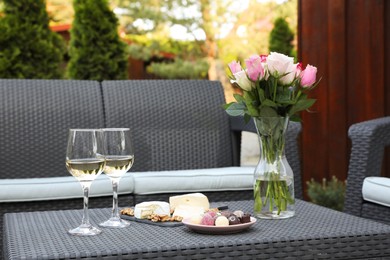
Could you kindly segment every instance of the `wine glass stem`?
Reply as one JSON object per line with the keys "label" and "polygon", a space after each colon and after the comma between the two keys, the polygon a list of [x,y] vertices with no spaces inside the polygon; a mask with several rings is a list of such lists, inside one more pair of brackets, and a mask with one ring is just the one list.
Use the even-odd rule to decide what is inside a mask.
{"label": "wine glass stem", "polygon": [[89,198],[89,194],[90,184],[84,184],[83,186],[82,184],[84,196],[84,203],[83,212],[82,225],[90,225],[89,220],[88,206]]}
{"label": "wine glass stem", "polygon": [[119,183],[119,179],[115,178],[113,178],[111,179],[113,191],[113,204],[112,213],[112,217],[116,218],[120,218],[119,214],[118,203],[118,194],[117,192]]}

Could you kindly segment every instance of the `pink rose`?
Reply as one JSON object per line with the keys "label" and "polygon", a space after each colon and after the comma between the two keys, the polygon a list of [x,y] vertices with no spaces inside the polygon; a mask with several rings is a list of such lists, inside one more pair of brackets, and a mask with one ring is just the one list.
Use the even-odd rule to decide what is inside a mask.
{"label": "pink rose", "polygon": [[301,82],[302,87],[309,87],[313,85],[316,81],[316,78],[317,68],[313,66],[309,65],[307,65],[305,69],[305,70],[302,71],[301,76]]}
{"label": "pink rose", "polygon": [[250,58],[245,60],[247,71],[248,76],[252,81],[256,81],[260,79],[264,76],[264,70],[261,57],[257,55],[252,55]]}
{"label": "pink rose", "polygon": [[234,74],[242,70],[242,68],[239,62],[235,61],[233,61],[227,65],[229,66],[229,67],[232,73],[233,74]]}

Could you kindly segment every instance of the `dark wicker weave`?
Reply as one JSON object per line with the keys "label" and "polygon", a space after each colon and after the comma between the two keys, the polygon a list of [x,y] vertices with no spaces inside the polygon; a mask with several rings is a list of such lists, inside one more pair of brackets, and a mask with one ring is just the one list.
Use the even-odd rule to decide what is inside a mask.
{"label": "dark wicker weave", "polygon": [[3,158],[0,170],[2,179],[69,176],[64,164],[67,138],[69,128],[99,128],[104,127],[103,107],[102,103],[99,83],[94,81],[50,80],[12,80],[0,79],[0,158]]}
{"label": "dark wicker weave", "polygon": [[[68,128],[100,128],[104,126],[103,108],[99,82],[89,81],[57,80],[9,80],[1,79],[0,84],[0,156],[2,163],[0,169],[0,178],[6,179],[64,176],[70,176],[65,167],[65,156]],[[82,207],[82,199],[34,202],[0,203],[0,233],[2,230],[3,214],[7,212],[64,209],[77,209]],[[91,206],[110,207],[112,198],[108,197],[99,199],[91,199]]]}
{"label": "dark wicker weave", "polygon": [[[306,202],[297,200],[296,217],[284,220],[259,220],[247,231],[235,234],[215,235],[198,234],[191,231],[184,226],[172,227],[162,227],[136,222],[132,222],[130,227],[123,229],[104,229],[100,235],[92,237],[76,237],[68,235],[65,231],[78,225],[82,212],[80,210],[27,213],[14,213],[5,215],[4,242],[4,258],[12,260],[21,259],[159,259],[313,259],[390,259],[390,226],[329,209]],[[230,201],[211,205],[213,206],[228,205],[230,209],[241,209],[245,211],[251,211],[253,201]],[[105,219],[110,209],[91,209],[91,223],[96,224]]]}
{"label": "dark wicker weave", "polygon": [[362,185],[365,177],[372,176],[380,176],[381,174],[382,163],[384,154],[384,148],[390,144],[390,117],[384,117],[355,124],[350,127],[349,132],[349,136],[352,141],[352,147],[348,175],[344,211],[351,214],[390,223],[390,208],[379,205],[369,202],[363,200],[362,195]]}
{"label": "dark wicker weave", "polygon": [[153,171],[187,169],[196,169],[232,166],[232,153],[231,136],[228,116],[220,106],[225,102],[221,84],[219,82],[195,80],[127,80],[123,81],[107,81],[102,82],[107,127],[131,127],[134,138],[135,161],[131,171]]}

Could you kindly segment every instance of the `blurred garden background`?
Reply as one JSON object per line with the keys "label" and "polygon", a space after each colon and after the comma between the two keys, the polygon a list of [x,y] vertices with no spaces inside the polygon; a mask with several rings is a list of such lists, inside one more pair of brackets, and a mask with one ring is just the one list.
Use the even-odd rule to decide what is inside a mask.
{"label": "blurred garden background", "polygon": [[[19,22],[15,20],[3,21],[3,26],[9,25],[9,30],[0,40],[0,45],[3,49],[3,57],[8,56],[8,60],[20,61],[22,65],[4,65],[5,61],[0,59],[0,78],[66,78],[103,80],[119,78],[140,79],[160,78],[179,79],[202,79],[219,80],[223,83],[228,101],[232,99],[234,90],[228,79],[227,63],[237,59],[241,61],[253,54],[268,54],[270,48],[297,57],[297,0],[147,0],[137,1],[129,0],[91,1],[54,0],[40,1],[29,0],[11,1],[5,0],[1,7],[3,20],[12,15],[25,18]],[[61,36],[64,44],[56,49],[63,54],[61,69],[55,73],[50,72],[37,73],[37,64],[44,55],[35,55],[40,51],[32,46],[46,43],[31,40],[39,36],[32,37],[28,32],[33,33],[40,25],[42,34],[45,29],[44,11],[46,11],[50,30]],[[29,72],[21,72],[20,67],[31,64],[27,59],[34,59],[34,65]],[[12,42],[13,50],[5,53],[6,44]],[[128,64],[123,64],[123,58],[119,56],[122,48]],[[111,59],[105,67],[100,65],[105,57]],[[118,46],[115,33],[126,46]],[[62,45],[45,36],[49,44]],[[276,24],[273,39],[270,43],[271,33]],[[45,9],[38,10],[45,5]],[[19,52],[27,54],[22,56]]]}

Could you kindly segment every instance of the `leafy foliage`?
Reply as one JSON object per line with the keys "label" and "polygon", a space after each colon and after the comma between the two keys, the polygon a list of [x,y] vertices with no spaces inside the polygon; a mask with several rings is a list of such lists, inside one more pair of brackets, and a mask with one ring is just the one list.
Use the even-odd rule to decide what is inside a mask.
{"label": "leafy foliage", "polygon": [[346,187],[345,182],[338,180],[334,175],[330,181],[328,181],[325,179],[322,180],[322,183],[318,182],[313,179],[307,183],[308,191],[308,195],[311,201],[316,204],[337,210],[342,211],[344,207],[344,203],[345,191]]}
{"label": "leafy foliage", "polygon": [[61,37],[49,29],[49,18],[46,11],[44,0],[21,0],[17,1],[9,0],[4,0],[4,17],[0,19],[0,78],[17,78],[46,79],[61,78],[60,66],[62,61],[65,50],[65,46]]}
{"label": "leafy foliage", "polygon": [[148,72],[152,73],[162,78],[175,79],[207,79],[208,65],[207,61],[203,60],[199,60],[196,62],[185,61],[181,59],[177,59],[173,62],[169,63],[152,63],[148,68]]}
{"label": "leafy foliage", "polygon": [[69,78],[78,79],[101,80],[123,79],[127,79],[127,56],[125,50],[125,44],[120,39],[117,32],[117,26],[118,22],[114,13],[109,9],[107,0],[74,0],[75,17],[71,31],[70,54],[70,59],[67,72]]}
{"label": "leafy foliage", "polygon": [[293,50],[294,46],[293,46],[292,42],[294,38],[294,34],[289,27],[289,26],[285,19],[279,17],[279,18],[276,19],[274,23],[274,27],[270,33],[269,44],[269,50],[273,52],[277,52],[282,53],[289,56],[293,56]]}

